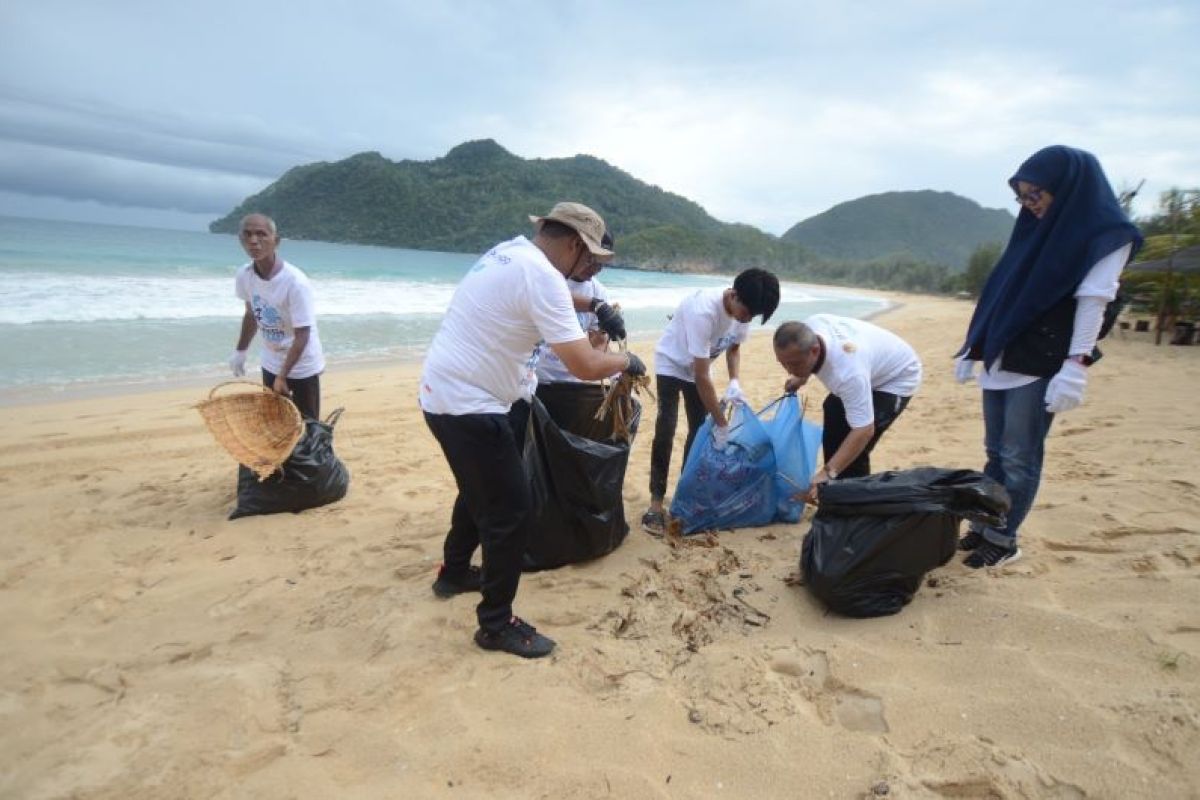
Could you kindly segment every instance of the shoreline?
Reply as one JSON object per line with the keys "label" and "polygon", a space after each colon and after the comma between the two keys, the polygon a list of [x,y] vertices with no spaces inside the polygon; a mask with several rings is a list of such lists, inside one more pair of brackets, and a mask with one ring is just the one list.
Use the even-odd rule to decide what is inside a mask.
{"label": "shoreline", "polygon": [[[210,371],[199,371],[169,378],[124,379],[84,381],[68,384],[40,384],[0,389],[0,408],[14,408],[34,405],[67,403],[75,401],[187,389],[206,389],[223,382],[244,379],[231,377],[224,368],[215,368]],[[428,347],[426,343],[419,345],[399,346],[390,354],[346,358],[336,361],[328,360],[325,374],[338,375],[348,372],[380,369],[391,365],[420,364]],[[906,294],[872,289],[860,289],[790,282],[798,286],[812,288],[828,294],[867,298],[884,301],[886,305],[865,315],[862,319],[872,320],[903,307]],[[651,351],[656,338],[634,337],[639,342],[649,341]],[[780,320],[755,329],[773,330]],[[253,382],[249,371],[245,379]]]}

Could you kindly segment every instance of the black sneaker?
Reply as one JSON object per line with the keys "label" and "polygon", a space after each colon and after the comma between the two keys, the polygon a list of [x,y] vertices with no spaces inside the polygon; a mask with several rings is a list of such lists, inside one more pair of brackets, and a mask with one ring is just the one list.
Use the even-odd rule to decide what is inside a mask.
{"label": "black sneaker", "polygon": [[454,575],[448,574],[444,565],[439,568],[438,576],[432,586],[432,590],[437,597],[445,599],[464,593],[481,591],[481,569],[476,566],[470,566],[465,573]]}
{"label": "black sneaker", "polygon": [[538,633],[533,626],[514,616],[500,631],[492,632],[481,628],[477,630],[474,637],[477,645],[485,650],[504,651],[525,658],[539,658],[549,655],[555,647],[554,641]]}
{"label": "black sneaker", "polygon": [[958,540],[957,549],[961,551],[973,551],[980,547],[986,540],[980,532],[971,528],[963,537]]}
{"label": "black sneaker", "polygon": [[1022,551],[1017,547],[1007,548],[985,540],[979,547],[970,553],[962,562],[968,567],[974,569],[985,567],[995,567],[1012,563],[1019,559]]}
{"label": "black sneaker", "polygon": [[648,510],[644,514],[641,520],[641,524],[644,530],[653,536],[661,537],[665,534],[666,526],[666,519],[664,511]]}

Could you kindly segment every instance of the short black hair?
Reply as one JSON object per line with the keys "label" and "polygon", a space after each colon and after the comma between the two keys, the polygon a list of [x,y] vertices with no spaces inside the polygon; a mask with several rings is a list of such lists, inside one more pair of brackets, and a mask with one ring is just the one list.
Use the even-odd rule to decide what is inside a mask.
{"label": "short black hair", "polygon": [[570,236],[576,236],[580,234],[573,228],[556,220],[548,219],[543,219],[538,228],[537,232],[551,239],[561,239]]}
{"label": "short black hair", "polygon": [[778,307],[780,296],[779,280],[772,272],[759,268],[751,268],[743,271],[736,277],[733,286],[738,298],[749,310],[752,316],[762,315],[762,324],[767,321]]}

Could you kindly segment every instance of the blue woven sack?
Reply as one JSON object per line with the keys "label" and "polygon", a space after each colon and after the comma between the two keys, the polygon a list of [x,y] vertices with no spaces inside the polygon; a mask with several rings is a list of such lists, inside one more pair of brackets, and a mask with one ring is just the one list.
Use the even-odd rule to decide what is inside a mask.
{"label": "blue woven sack", "polygon": [[670,508],[670,515],[682,522],[684,535],[708,530],[763,525],[771,522],[776,513],[775,460],[771,439],[761,421],[743,404],[735,404],[730,415],[730,434],[726,447],[719,451],[714,444],[712,417],[707,418],[697,433],[687,459]]}
{"label": "blue woven sack", "polygon": [[757,413],[772,442],[776,464],[775,486],[776,490],[776,507],[774,522],[798,523],[803,513],[805,504],[798,496],[808,489],[816,467],[817,454],[822,442],[822,427],[804,418],[801,403],[795,394],[781,396]]}

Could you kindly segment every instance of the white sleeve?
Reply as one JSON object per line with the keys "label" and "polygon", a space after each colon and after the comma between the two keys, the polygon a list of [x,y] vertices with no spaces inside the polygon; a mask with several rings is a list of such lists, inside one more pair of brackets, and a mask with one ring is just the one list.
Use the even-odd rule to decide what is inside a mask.
{"label": "white sleeve", "polygon": [[1077,305],[1074,318],[1072,336],[1068,355],[1087,355],[1091,353],[1096,343],[1099,332],[1103,322],[1104,312],[1108,301],[1101,297],[1091,296],[1082,296],[1077,298]]}
{"label": "white sleeve", "polygon": [[247,272],[243,269],[238,272],[235,277],[235,295],[240,299],[246,302],[250,300],[247,284]]}
{"label": "white sleeve", "polygon": [[1074,294],[1075,298],[1088,297],[1095,297],[1110,301],[1116,297],[1120,275],[1129,260],[1132,248],[1132,242],[1119,248],[1096,262],[1078,286]]}
{"label": "white sleeve", "polygon": [[685,310],[681,308],[680,312],[685,316],[682,321],[682,330],[686,343],[688,354],[693,359],[700,358],[707,359],[711,358],[713,332],[711,321],[707,315],[697,314],[690,306]]}
{"label": "white sleeve", "polygon": [[314,327],[316,322],[313,293],[309,281],[299,280],[294,282],[288,293],[289,311],[293,328],[309,328]]}
{"label": "white sleeve", "polygon": [[539,270],[529,269],[525,272],[530,316],[543,340],[549,345],[562,344],[585,338],[565,280],[557,273],[547,274]]}
{"label": "white sleeve", "polygon": [[735,343],[738,344],[744,343],[747,339],[751,330],[751,325],[748,323],[738,323],[735,334]]}
{"label": "white sleeve", "polygon": [[847,422],[852,429],[867,427],[874,422],[874,412],[870,380],[864,376],[855,376],[838,386],[837,395],[844,405]]}

